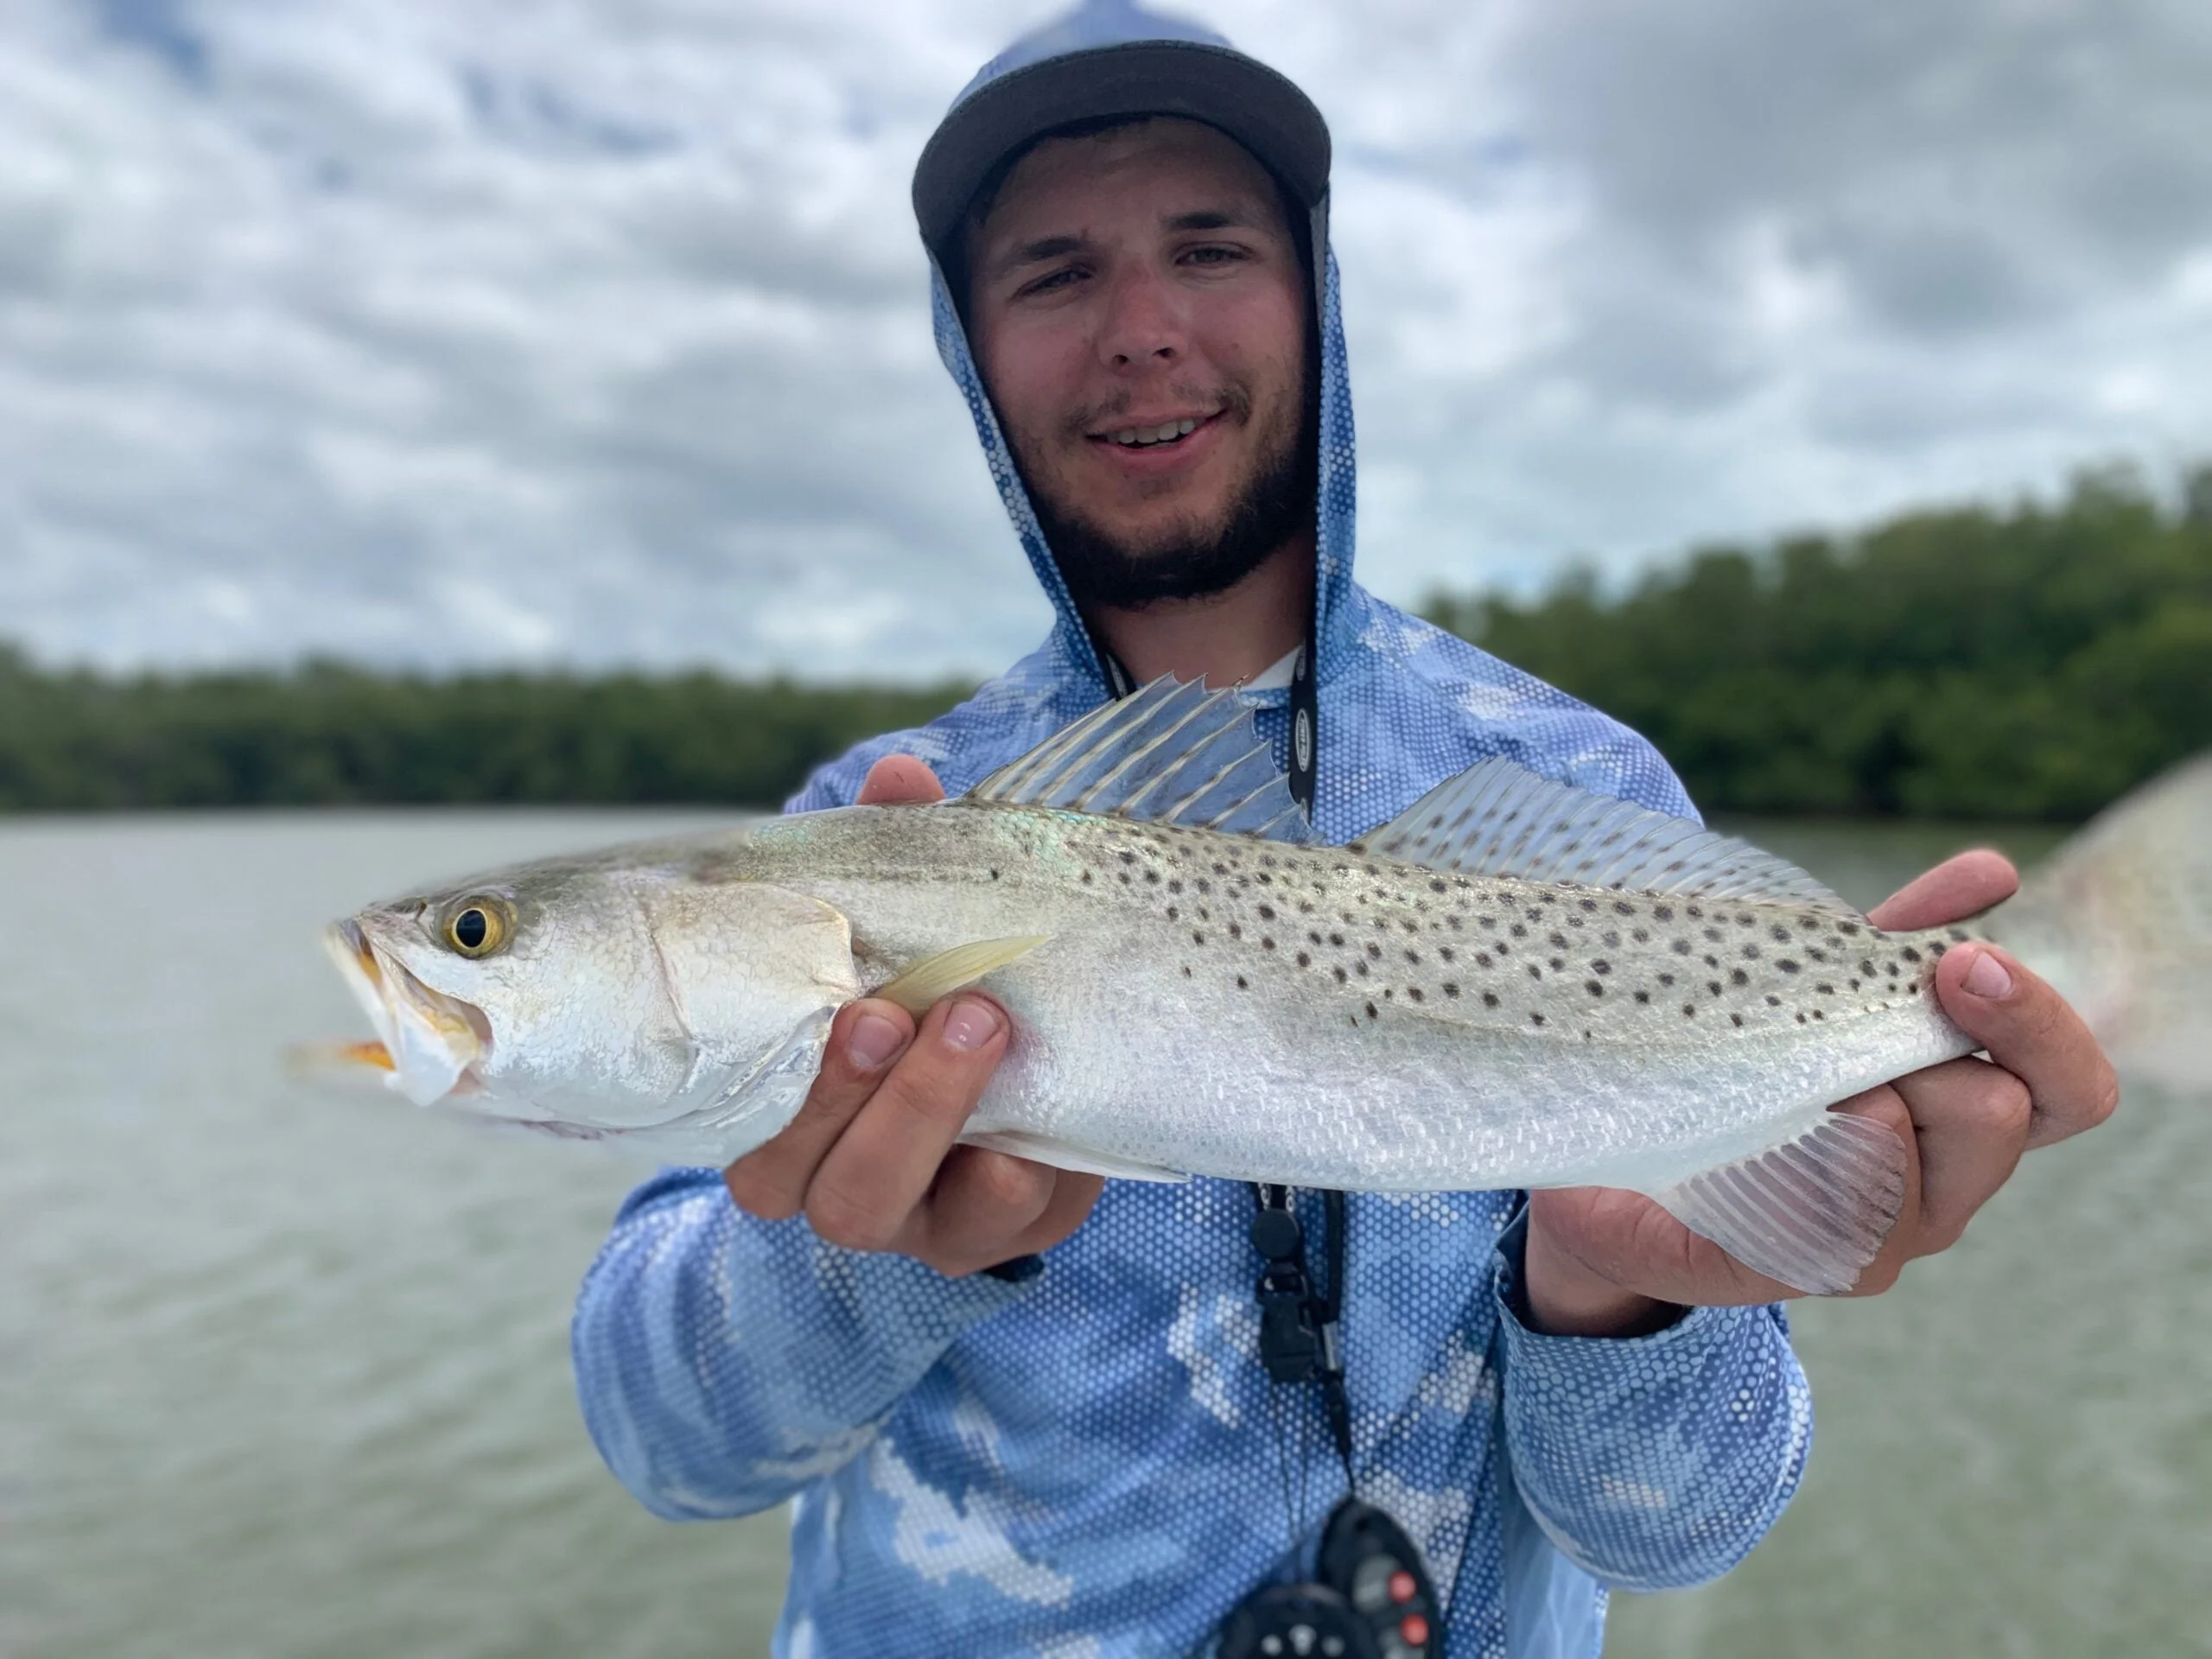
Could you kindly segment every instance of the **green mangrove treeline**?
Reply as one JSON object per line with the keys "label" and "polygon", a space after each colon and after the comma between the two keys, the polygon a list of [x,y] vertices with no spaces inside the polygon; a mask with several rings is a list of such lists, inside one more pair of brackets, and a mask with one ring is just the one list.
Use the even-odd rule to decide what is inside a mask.
{"label": "green mangrove treeline", "polygon": [[481,674],[416,678],[315,663],[292,671],[130,677],[37,671],[19,654],[0,646],[0,810],[473,803],[780,803],[818,762],[867,735],[920,722],[951,706],[969,687],[810,689],[783,681],[738,682],[701,672],[672,677]]}
{"label": "green mangrove treeline", "polygon": [[[1439,594],[1424,608],[1436,620],[1621,717],[1656,741],[1708,810],[2029,817],[2080,817],[2161,767],[2212,742],[2212,465],[2191,473],[2171,505],[2125,469],[2083,474],[2060,503],[1910,512],[1848,537],[1802,537],[1757,550],[1704,550],[1615,594],[1582,573],[1533,602],[1492,594]],[[826,688],[713,677],[491,673],[416,677],[318,663],[288,671],[130,677],[48,670],[0,645],[0,810],[387,803],[776,803],[816,764],[861,736],[924,721],[957,701],[965,686]]]}
{"label": "green mangrove treeline", "polygon": [[1614,595],[1580,572],[1536,601],[1440,593],[1423,608],[1433,620],[1623,719],[1657,744],[1706,809],[1744,811],[2067,818],[2084,817],[2156,771],[2212,743],[2212,465],[2192,470],[2170,506],[2126,467],[2083,473],[2057,505],[1911,512],[1846,539],[1808,535],[1758,550],[1704,550]]}

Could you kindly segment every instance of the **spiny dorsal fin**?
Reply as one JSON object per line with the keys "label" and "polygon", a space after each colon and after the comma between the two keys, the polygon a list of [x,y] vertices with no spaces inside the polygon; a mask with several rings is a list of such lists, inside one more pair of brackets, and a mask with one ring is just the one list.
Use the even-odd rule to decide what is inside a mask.
{"label": "spiny dorsal fin", "polygon": [[1095,710],[985,779],[963,798],[977,802],[1040,806],[1243,834],[1301,844],[1317,840],[1254,724],[1250,710],[1231,690],[1209,691],[1202,682],[1180,683],[1165,675],[1131,696]]}
{"label": "spiny dorsal fin", "polygon": [[1740,841],[1623,800],[1544,779],[1509,760],[1496,758],[1479,762],[1428,792],[1399,817],[1352,844],[1355,849],[1450,873],[1570,883],[1589,887],[1709,898],[1787,901],[1863,921],[1859,912],[1802,869]]}

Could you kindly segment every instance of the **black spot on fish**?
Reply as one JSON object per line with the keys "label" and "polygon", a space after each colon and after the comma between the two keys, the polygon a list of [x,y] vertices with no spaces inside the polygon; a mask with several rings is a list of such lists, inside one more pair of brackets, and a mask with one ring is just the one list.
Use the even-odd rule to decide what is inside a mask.
{"label": "black spot on fish", "polygon": [[1311,965],[1311,957],[1308,952],[1302,950],[1297,953],[1295,959],[1298,966],[1303,969]]}
{"label": "black spot on fish", "polygon": [[1367,957],[1371,959],[1379,959],[1381,953],[1381,949],[1379,945],[1371,942],[1365,946]]}
{"label": "black spot on fish", "polygon": [[1483,1002],[1486,1007],[1494,1009],[1499,1006],[1499,999],[1493,992],[1484,991],[1482,995]]}
{"label": "black spot on fish", "polygon": [[1263,950],[1273,951],[1275,948],[1275,942],[1271,936],[1263,936],[1261,942]]}
{"label": "black spot on fish", "polygon": [[1603,996],[1604,988],[1601,982],[1594,978],[1586,982],[1586,991],[1593,997]]}
{"label": "black spot on fish", "polygon": [[1530,1018],[1533,1025],[1540,1027],[1545,1024],[1545,1016],[1540,1012],[1531,1011]]}
{"label": "black spot on fish", "polygon": [[1425,1000],[1424,993],[1420,988],[1409,987],[1407,993],[1409,1000],[1416,1003],[1421,1002]]}
{"label": "black spot on fish", "polygon": [[1758,960],[1761,954],[1761,949],[1757,944],[1744,945],[1742,954],[1746,960]]}
{"label": "black spot on fish", "polygon": [[1634,906],[1625,901],[1616,900],[1612,906],[1616,913],[1624,916],[1632,916],[1636,913]]}
{"label": "black spot on fish", "polygon": [[1648,1005],[1650,1000],[1649,991],[1643,989],[1637,989],[1633,994],[1634,1001],[1639,1005]]}
{"label": "black spot on fish", "polygon": [[1782,972],[1786,975],[1795,975],[1801,971],[1801,965],[1793,959],[1778,959],[1775,965]]}
{"label": "black spot on fish", "polygon": [[1429,884],[1430,889],[1433,893],[1445,893],[1448,889],[1448,884],[1441,879],[1433,879]]}
{"label": "black spot on fish", "polygon": [[1376,1005],[1371,1001],[1365,1002],[1365,1011],[1370,1021],[1379,1017]]}
{"label": "black spot on fish", "polygon": [[1775,942],[1786,944],[1789,942],[1790,936],[1788,929],[1784,926],[1777,924],[1770,928],[1770,936]]}
{"label": "black spot on fish", "polygon": [[1681,1006],[1681,1013],[1685,1018],[1694,1018],[1695,1012],[1694,1004],[1687,1002]]}
{"label": "black spot on fish", "polygon": [[1732,1026],[1738,1028],[1742,1028],[1744,1022],[1742,1017],[1739,1014],[1732,1013],[1730,1016]]}
{"label": "black spot on fish", "polygon": [[1093,880],[1093,874],[1090,869],[1085,868],[1081,872],[1080,881],[1084,884],[1090,884]]}
{"label": "black spot on fish", "polygon": [[1592,971],[1600,976],[1608,976],[1611,971],[1611,965],[1608,960],[1599,959],[1592,963]]}
{"label": "black spot on fish", "polygon": [[1598,902],[1595,899],[1586,898],[1578,901],[1580,908],[1586,912],[1594,912],[1599,907]]}
{"label": "black spot on fish", "polygon": [[1917,964],[1922,959],[1921,954],[1915,947],[1906,946],[1902,949],[1900,954],[1905,962]]}
{"label": "black spot on fish", "polygon": [[1709,994],[1716,997],[1722,994],[1722,986],[1719,981],[1707,981],[1707,985]]}
{"label": "black spot on fish", "polygon": [[1264,921],[1273,921],[1275,918],[1275,912],[1273,907],[1264,903],[1257,906],[1256,912],[1259,918]]}
{"label": "black spot on fish", "polygon": [[1168,920],[1174,921],[1179,919],[1179,906],[1170,906],[1166,908],[1166,914]]}
{"label": "black spot on fish", "polygon": [[1731,971],[1731,983],[1739,987],[1748,984],[1748,976],[1745,970],[1738,969]]}
{"label": "black spot on fish", "polygon": [[1332,971],[1336,981],[1340,984],[1346,983],[1348,976],[1346,969],[1343,966],[1339,965],[1334,968]]}
{"label": "black spot on fish", "polygon": [[1236,978],[1236,984],[1237,988],[1242,989],[1249,988],[1248,982],[1246,976],[1239,974]]}
{"label": "black spot on fish", "polygon": [[1778,996],[1769,993],[1764,999],[1767,1005],[1770,1007],[1780,1007],[1780,1000]]}
{"label": "black spot on fish", "polygon": [[1187,963],[1182,967],[1182,972],[1184,976],[1188,977],[1192,977],[1192,969]]}
{"label": "black spot on fish", "polygon": [[1675,955],[1686,957],[1691,955],[1694,948],[1687,939],[1678,938],[1673,941],[1670,948]]}
{"label": "black spot on fish", "polygon": [[1655,919],[1663,923],[1674,920],[1675,911],[1671,906],[1662,904],[1656,906],[1653,912]]}
{"label": "black spot on fish", "polygon": [[1670,988],[1675,983],[1675,976],[1671,973],[1662,972],[1657,976],[1658,982],[1662,988]]}

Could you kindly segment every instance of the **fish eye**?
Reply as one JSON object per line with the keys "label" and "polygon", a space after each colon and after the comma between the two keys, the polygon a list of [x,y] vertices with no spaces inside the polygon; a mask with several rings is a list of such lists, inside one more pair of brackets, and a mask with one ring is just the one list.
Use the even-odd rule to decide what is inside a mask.
{"label": "fish eye", "polygon": [[466,899],[448,912],[444,926],[445,942],[457,953],[468,958],[481,958],[495,953],[507,944],[514,929],[512,908],[505,900],[491,895],[477,895]]}

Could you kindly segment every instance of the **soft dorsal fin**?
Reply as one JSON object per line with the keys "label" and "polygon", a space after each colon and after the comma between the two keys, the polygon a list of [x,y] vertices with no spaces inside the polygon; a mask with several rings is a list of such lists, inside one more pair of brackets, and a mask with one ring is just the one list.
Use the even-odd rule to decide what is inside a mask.
{"label": "soft dorsal fin", "polygon": [[1353,848],[1449,873],[1571,883],[1587,887],[1725,899],[1785,900],[1863,921],[1859,912],[1805,871],[1747,843],[1634,804],[1544,779],[1507,759],[1482,760],[1427,793],[1400,816],[1352,844]]}
{"label": "soft dorsal fin", "polygon": [[1317,839],[1252,720],[1251,712],[1232,690],[1209,691],[1202,682],[1180,683],[1164,675],[1133,696],[1093,711],[980,782],[963,798],[978,802],[1039,806],[1237,833],[1303,845]]}

